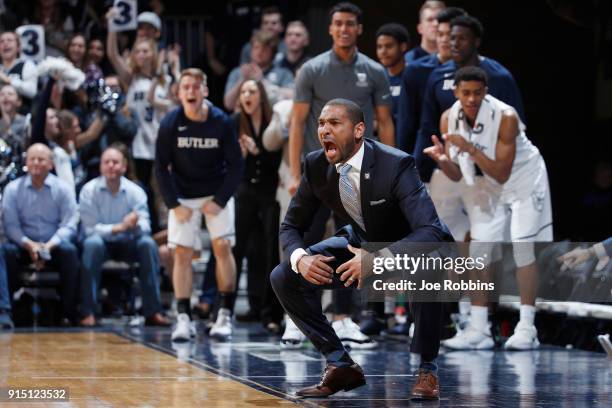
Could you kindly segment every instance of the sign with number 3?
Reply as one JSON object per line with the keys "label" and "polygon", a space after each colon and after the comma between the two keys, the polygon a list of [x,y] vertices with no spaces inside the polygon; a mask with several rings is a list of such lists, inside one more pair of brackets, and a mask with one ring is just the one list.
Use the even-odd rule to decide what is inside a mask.
{"label": "sign with number 3", "polygon": [[17,28],[16,31],[20,38],[20,45],[21,57],[36,61],[41,61],[46,56],[44,29],[42,25],[25,25]]}
{"label": "sign with number 3", "polygon": [[134,30],[137,28],[137,0],[115,0],[114,4],[115,14],[109,21],[109,30],[116,32]]}

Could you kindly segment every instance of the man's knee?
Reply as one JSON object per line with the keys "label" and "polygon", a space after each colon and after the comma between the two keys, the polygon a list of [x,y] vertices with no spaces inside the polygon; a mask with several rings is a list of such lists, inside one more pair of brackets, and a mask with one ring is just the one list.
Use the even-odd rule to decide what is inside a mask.
{"label": "man's knee", "polygon": [[177,262],[178,264],[184,266],[191,266],[193,255],[193,248],[177,245],[174,250],[174,254],[175,266]]}
{"label": "man's knee", "polygon": [[157,246],[155,242],[151,236],[145,235],[139,238],[137,242],[137,248],[139,252],[153,253],[157,253]]}
{"label": "man's knee", "polygon": [[100,253],[104,251],[105,247],[105,243],[103,239],[98,235],[91,235],[84,240],[83,245],[83,253]]}
{"label": "man's knee", "polygon": [[230,240],[226,238],[217,238],[212,241],[213,250],[216,256],[219,257],[230,256],[232,249],[232,244]]}
{"label": "man's knee", "polygon": [[285,261],[276,266],[272,271],[270,275],[270,282],[272,287],[277,294],[282,291],[285,286],[286,280],[287,282],[288,273],[295,273],[291,269],[287,261]]}
{"label": "man's knee", "polygon": [[7,242],[3,244],[2,245],[3,255],[5,260],[7,263],[18,258],[20,249],[18,246],[11,242]]}
{"label": "man's knee", "polygon": [[518,268],[529,266],[535,263],[536,259],[534,247],[534,242],[513,242],[513,254],[515,263]]}
{"label": "man's knee", "polygon": [[52,259],[56,259],[60,272],[64,279],[70,280],[75,279],[79,272],[79,263],[77,247],[72,242],[62,240],[60,244],[54,248],[51,255]]}
{"label": "man's knee", "polygon": [[71,242],[62,240],[59,245],[55,247],[55,249],[60,256],[73,258],[72,257],[76,258],[78,253],[76,246]]}

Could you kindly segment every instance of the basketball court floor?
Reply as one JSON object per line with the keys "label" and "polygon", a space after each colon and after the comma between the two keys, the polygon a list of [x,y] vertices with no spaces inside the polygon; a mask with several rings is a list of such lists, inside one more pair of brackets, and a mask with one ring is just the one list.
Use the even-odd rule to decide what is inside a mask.
{"label": "basketball court floor", "polygon": [[351,352],[351,356],[366,370],[367,385],[347,393],[339,393],[329,399],[305,400],[295,398],[294,393],[298,388],[317,382],[325,364],[311,345],[297,351],[280,350],[277,338],[271,337],[257,324],[237,324],[232,342],[215,342],[206,336],[201,326],[195,342],[178,344],[170,342],[170,330],[118,324],[91,332],[72,329],[48,331],[17,330],[12,333],[0,333],[0,387],[21,388],[68,388],[69,402],[0,402],[0,406],[115,407],[145,406],[150,407],[276,407],[297,405],[331,407],[393,407],[412,406],[435,407],[612,407],[612,361],[605,354],[547,346],[532,352],[477,351],[443,353],[439,359],[441,390],[441,400],[434,402],[415,402],[407,399],[417,365],[410,354],[406,343],[390,341],[382,342],[377,350]]}

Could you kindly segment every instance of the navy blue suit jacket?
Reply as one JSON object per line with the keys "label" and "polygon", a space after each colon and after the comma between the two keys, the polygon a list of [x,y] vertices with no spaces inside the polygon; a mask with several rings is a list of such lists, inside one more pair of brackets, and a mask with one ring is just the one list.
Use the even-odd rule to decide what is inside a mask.
{"label": "navy blue suit jacket", "polygon": [[280,229],[280,241],[288,258],[296,248],[304,248],[302,237],[309,228],[316,213],[321,204],[331,209],[335,215],[346,222],[361,242],[393,242],[388,248],[392,253],[401,253],[404,245],[413,242],[422,242],[427,243],[453,240],[449,230],[439,218],[424,185],[420,180],[416,170],[413,157],[399,150],[366,138],[360,182],[361,205],[365,231],[360,228],[345,210],[339,195],[339,176],[334,165],[328,162],[322,149],[309,153],[304,160],[302,177],[297,193],[293,198]]}

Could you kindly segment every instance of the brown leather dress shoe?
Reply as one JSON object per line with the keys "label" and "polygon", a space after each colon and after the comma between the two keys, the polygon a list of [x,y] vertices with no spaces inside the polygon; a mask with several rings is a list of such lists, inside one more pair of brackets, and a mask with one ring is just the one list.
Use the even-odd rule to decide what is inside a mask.
{"label": "brown leather dress shoe", "polygon": [[79,326],[84,327],[95,327],[96,325],[96,320],[93,314],[91,314],[87,316],[79,321]]}
{"label": "brown leather dress shoe", "polygon": [[327,365],[320,382],[315,385],[301,389],[296,392],[297,396],[309,398],[318,397],[327,397],[341,390],[348,391],[366,384],[364,373],[361,367],[357,363],[351,366],[339,367],[335,367],[331,365]]}
{"label": "brown leather dress shoe", "polygon": [[145,318],[145,326],[152,326],[169,327],[171,324],[170,320],[161,314],[160,313],[156,313],[152,315]]}
{"label": "brown leather dress shoe", "polygon": [[432,373],[428,371],[423,370],[419,370],[418,377],[416,382],[411,391],[411,399],[422,399],[435,400],[439,399],[439,387],[438,380],[437,376]]}

